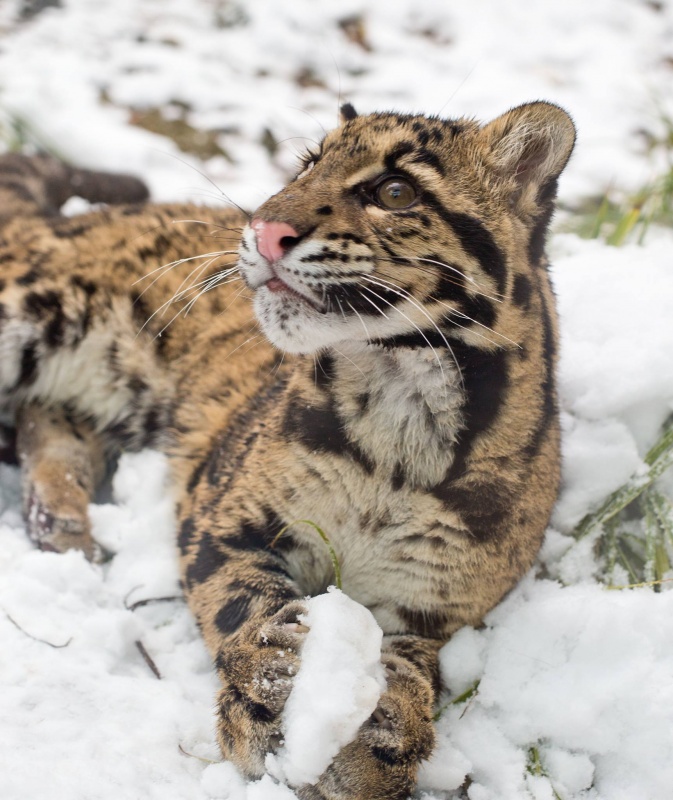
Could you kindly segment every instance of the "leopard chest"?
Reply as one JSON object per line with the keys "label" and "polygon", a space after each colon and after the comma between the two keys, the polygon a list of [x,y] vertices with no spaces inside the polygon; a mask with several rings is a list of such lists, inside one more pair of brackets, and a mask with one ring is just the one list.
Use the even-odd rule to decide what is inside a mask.
{"label": "leopard chest", "polygon": [[[371,608],[385,629],[400,629],[394,609],[402,587],[406,602],[423,607],[433,602],[447,577],[446,563],[451,545],[449,540],[461,522],[444,509],[431,490],[446,474],[454,458],[454,446],[463,424],[461,380],[451,360],[429,349],[389,353],[371,348],[352,348],[339,354],[326,366],[321,395],[312,386],[295,395],[286,408],[282,431],[285,450],[282,465],[275,471],[279,516],[292,526],[293,548],[286,549],[289,567],[306,592],[317,592],[335,581],[331,553],[311,524],[297,520],[308,520],[327,534],[340,565],[344,589],[350,596]],[[323,385],[328,376],[332,385]]]}

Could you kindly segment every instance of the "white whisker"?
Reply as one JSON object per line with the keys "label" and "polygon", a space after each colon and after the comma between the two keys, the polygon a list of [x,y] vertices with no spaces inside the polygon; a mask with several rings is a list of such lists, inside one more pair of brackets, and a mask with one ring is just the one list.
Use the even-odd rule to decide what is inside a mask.
{"label": "white whisker", "polygon": [[189,300],[182,309],[184,312],[184,316],[188,315],[198,300],[204,295],[215,288],[219,286],[234,282],[241,279],[238,276],[227,280],[218,276],[219,277],[209,279],[196,296]]}
{"label": "white whisker", "polygon": [[[173,303],[194,291],[195,287],[193,283],[190,287],[182,292],[173,294],[170,298],[158,307],[148,318],[139,330],[137,334],[138,336],[156,315],[162,313],[166,309]],[[201,265],[193,270],[188,277],[187,280],[196,272],[202,273],[215,259],[214,257],[203,265]],[[183,281],[182,286],[185,281]]]}
{"label": "white whisker", "polygon": [[[194,287],[184,291],[192,293],[198,291],[196,296],[183,305],[161,330],[156,334],[155,339],[161,336],[173,323],[181,315],[186,317],[193,306],[199,298],[208,291],[216,286],[234,282],[241,279],[237,276],[228,280],[219,280],[198,290]],[[147,325],[148,320],[143,327]]]}
{"label": "white whisker", "polygon": [[[192,270],[189,274],[180,284],[169,301],[169,305],[183,298],[185,294],[189,293],[203,282],[197,282],[203,273],[203,272],[207,270],[216,259],[214,258],[208,260],[201,265]],[[184,290],[182,288],[195,274],[195,277],[191,284]],[[208,278],[203,280],[206,281],[210,279]]]}
{"label": "white whisker", "polygon": [[[446,391],[446,376],[441,361],[437,352],[419,326],[415,323],[403,312],[391,303],[387,301],[375,292],[367,287],[361,287],[364,291],[369,292],[396,311],[414,327],[426,342],[428,346],[432,351],[438,364],[442,377],[442,382]],[[439,331],[446,344],[449,351],[453,354],[450,347],[443,334]],[[456,366],[462,382],[462,377],[459,366],[456,360]]]}
{"label": "white whisker", "polygon": [[261,333],[257,333],[247,339],[222,358],[220,363],[224,362],[236,352],[250,342],[255,340],[255,344],[250,350],[254,349],[264,338]]}
{"label": "white whisker", "polygon": [[[442,306],[447,309],[450,313],[460,315],[462,318],[471,322],[490,332],[495,336],[500,338],[520,349],[520,345],[494,329],[472,318],[445,302],[433,296],[429,296],[427,300]],[[480,337],[497,347],[503,345],[494,341],[488,337],[476,331],[470,331],[475,335]],[[463,326],[452,320],[452,324],[467,330],[471,330],[469,327]],[[391,285],[395,286],[397,285],[391,282]],[[396,288],[401,289],[398,284]],[[391,278],[387,274],[386,277]]]}
{"label": "white whisker", "polygon": [[383,260],[405,262],[411,262],[413,261],[427,263],[446,268],[450,270],[470,283],[475,287],[475,293],[485,297],[495,302],[501,303],[503,299],[502,296],[498,297],[481,290],[485,288],[473,278],[469,276],[454,266],[437,260],[422,257],[412,256],[395,256]]}
{"label": "white whisker", "polygon": [[359,319],[363,327],[366,336],[368,340],[371,338],[363,318],[362,317],[355,308],[349,301],[346,301],[349,306]]}
{"label": "white whisker", "polygon": [[141,277],[134,281],[132,285],[139,283],[157,272],[165,270],[169,270],[176,266],[180,265],[187,262],[202,258],[218,257],[218,255],[233,254],[237,251],[218,251],[184,258],[169,262],[153,269]]}
{"label": "white whisker", "polygon": [[[375,309],[378,313],[382,315],[385,319],[389,319],[388,315],[381,309],[369,298],[363,295],[361,295],[361,297],[369,302]],[[360,288],[365,288],[363,287],[357,287]]]}
{"label": "white whisker", "polygon": [[367,377],[360,367],[350,358],[334,346],[332,346],[332,349],[341,356],[353,365],[366,380]]}
{"label": "white whisker", "polygon": [[[398,286],[386,281],[377,284],[383,288],[394,292],[408,301],[428,319],[440,335],[456,366],[461,384],[463,384],[463,378],[461,369],[453,350],[446,337],[437,324],[422,306],[405,290]],[[444,379],[444,372],[440,361],[435,350],[422,332],[420,328],[416,326],[419,332],[431,348],[437,359]],[[395,306],[389,304],[394,308],[414,325],[416,325]],[[365,280],[376,283],[375,280],[367,276],[362,276]]]}
{"label": "white whisker", "polygon": [[[175,302],[183,298],[197,288],[224,277],[228,277],[238,270],[235,268],[229,268],[217,272],[208,276],[201,281],[193,282],[185,289],[180,291],[181,287],[186,281],[182,283],[169,302]],[[212,260],[198,269],[199,273],[203,272],[212,262]],[[198,270],[194,270],[189,277]]]}

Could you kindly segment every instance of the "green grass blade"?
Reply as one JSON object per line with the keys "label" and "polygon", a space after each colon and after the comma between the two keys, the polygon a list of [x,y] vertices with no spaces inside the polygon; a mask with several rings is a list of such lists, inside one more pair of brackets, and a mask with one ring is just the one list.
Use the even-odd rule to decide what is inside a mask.
{"label": "green grass blade", "polygon": [[311,526],[318,534],[327,547],[329,552],[333,567],[335,578],[335,584],[338,589],[342,590],[342,578],[340,564],[338,558],[329,538],[326,534],[313,520],[301,519],[292,522],[284,526],[272,541],[271,546],[272,548],[281,536],[290,528],[297,524],[305,524]]}
{"label": "green grass blade", "polygon": [[469,688],[456,697],[447,702],[438,709],[433,716],[433,721],[438,721],[446,710],[453,705],[459,705],[465,702],[477,694],[480,682],[480,680],[476,680]]}
{"label": "green grass blade", "polygon": [[661,437],[648,452],[644,460],[649,469],[643,475],[635,475],[625,484],[610,495],[596,511],[584,517],[575,529],[574,536],[579,539],[585,536],[599,527],[603,526],[634,500],[673,464],[673,421],[669,420],[665,426]]}
{"label": "green grass blade", "polygon": [[562,799],[554,787],[548,774],[542,762],[539,750],[537,746],[530,746],[527,752],[527,762],[526,769],[529,774],[538,777],[543,777],[547,779],[553,795],[554,800],[562,800]]}
{"label": "green grass blade", "polygon": [[619,220],[615,229],[611,235],[607,239],[608,244],[618,247],[624,244],[629,235],[640,219],[641,211],[639,207],[628,209]]}
{"label": "green grass blade", "polygon": [[597,212],[593,226],[589,231],[588,238],[597,239],[600,235],[602,227],[606,220],[607,220],[610,209],[610,202],[606,193],[603,198]]}

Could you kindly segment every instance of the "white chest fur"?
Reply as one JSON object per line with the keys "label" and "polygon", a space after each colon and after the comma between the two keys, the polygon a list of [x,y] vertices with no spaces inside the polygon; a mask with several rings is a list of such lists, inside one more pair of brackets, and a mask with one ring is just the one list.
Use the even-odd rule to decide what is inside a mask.
{"label": "white chest fur", "polygon": [[453,460],[453,447],[463,423],[461,409],[464,399],[460,376],[453,360],[429,348],[388,350],[370,345],[347,345],[335,351],[336,357],[334,390],[338,408],[350,439],[379,467],[390,471],[403,470],[407,482],[417,487],[434,485],[442,479]]}

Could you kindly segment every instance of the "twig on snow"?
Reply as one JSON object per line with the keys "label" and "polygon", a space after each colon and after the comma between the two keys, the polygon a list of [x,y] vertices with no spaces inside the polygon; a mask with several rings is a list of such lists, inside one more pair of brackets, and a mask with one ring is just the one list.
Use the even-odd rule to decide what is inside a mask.
{"label": "twig on snow", "polygon": [[179,595],[172,596],[165,596],[153,598],[147,598],[136,601],[130,605],[126,605],[127,610],[134,611],[138,608],[151,604],[156,603],[174,601],[184,601],[184,597]]}
{"label": "twig on snow", "polygon": [[9,621],[20,631],[29,638],[33,640],[47,645],[55,649],[60,649],[68,646],[72,641],[74,637],[70,637],[64,644],[56,644],[35,636],[27,631],[20,625],[5,611],[4,613]]}
{"label": "twig on snow", "polygon": [[154,674],[156,678],[161,680],[162,676],[155,663],[151,657],[143,644],[140,640],[136,640],[134,643],[148,666]]}
{"label": "twig on snow", "polygon": [[197,759],[205,763],[212,764],[222,763],[222,762],[209,759],[195,754],[188,751],[178,742],[178,748],[181,754],[185,755],[185,756]]}

